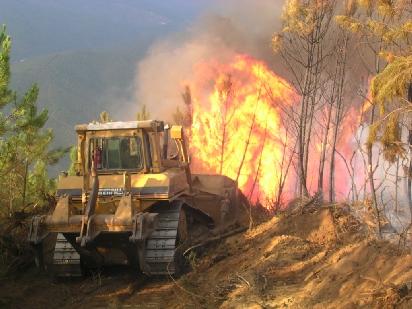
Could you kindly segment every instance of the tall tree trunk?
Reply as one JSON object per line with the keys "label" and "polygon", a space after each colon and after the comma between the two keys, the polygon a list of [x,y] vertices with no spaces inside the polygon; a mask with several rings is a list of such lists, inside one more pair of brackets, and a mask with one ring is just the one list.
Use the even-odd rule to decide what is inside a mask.
{"label": "tall tree trunk", "polygon": [[220,96],[221,96],[221,101],[222,103],[224,99],[224,111],[222,117],[222,136],[220,148],[220,162],[219,174],[222,174],[223,170],[224,160],[225,160],[224,156],[225,152],[226,142],[227,127],[229,124],[233,115],[232,113],[232,115],[228,117],[228,112],[230,100],[230,96],[231,96],[233,91],[232,86],[231,76],[229,75],[228,74],[227,80],[223,84]]}
{"label": "tall tree trunk", "polygon": [[322,68],[322,64],[323,52],[320,36],[322,21],[320,18],[317,18],[316,27],[314,35],[315,42],[313,52],[314,50],[313,63],[314,67],[312,84],[310,98],[311,105],[310,106],[310,111],[308,116],[309,124],[308,129],[306,133],[307,137],[306,142],[305,163],[305,172],[308,176],[308,166],[310,145],[312,136],[312,131],[315,114],[315,107],[318,102],[318,90],[320,79],[320,72]]}
{"label": "tall tree trunk", "polygon": [[[411,120],[409,126],[408,130],[408,134],[409,154],[409,162],[407,182],[408,200],[410,210],[411,214],[411,225],[412,223],[412,122]],[[408,89],[408,101],[412,103],[412,83],[410,83]]]}
{"label": "tall tree trunk", "polygon": [[249,131],[247,140],[245,146],[240,164],[238,170],[236,178],[236,182],[237,184],[240,176],[240,175],[246,156],[247,151],[250,143],[250,139],[255,125],[256,118],[256,114],[258,107],[260,99],[261,94],[261,90],[260,88],[259,92],[255,108],[252,120]]}
{"label": "tall tree trunk", "polygon": [[9,197],[8,195],[9,201],[8,199],[9,207],[9,218],[12,214],[13,210],[13,191],[14,193],[12,182],[12,175],[10,172],[8,179],[9,177],[9,183],[8,181],[9,189]]}
{"label": "tall tree trunk", "polygon": [[397,216],[398,214],[399,203],[398,194],[399,196],[398,190],[399,174],[400,158],[398,157],[396,161],[396,165],[395,180],[395,210]]}
{"label": "tall tree trunk", "polygon": [[303,128],[305,124],[304,119],[304,115],[303,115],[305,107],[304,105],[306,102],[305,98],[302,99],[301,108],[301,113],[299,126],[298,141],[298,167],[299,189],[299,195],[301,198],[308,195],[308,191],[306,185],[306,177],[304,169],[305,147],[305,142],[304,144],[305,139],[304,134],[304,130]]}
{"label": "tall tree trunk", "polygon": [[[328,112],[327,121],[324,135],[324,139],[322,145],[322,149],[319,168],[318,191],[323,199],[323,193],[324,169],[326,157],[326,150],[328,142],[329,133],[331,125],[332,120],[332,116],[333,104],[335,100],[337,84],[337,80],[339,72],[339,61],[337,61],[335,70],[333,78],[333,85],[331,94],[330,99],[330,104]],[[329,189],[329,201],[331,201],[331,196],[330,198],[331,193],[331,189]]]}
{"label": "tall tree trunk", "polygon": [[332,102],[331,102],[329,107],[326,126],[324,134],[324,138],[322,143],[322,147],[320,160],[319,169],[318,188],[317,190],[320,195],[320,196],[323,200],[323,191],[324,193],[323,186],[324,170],[326,155],[326,150],[328,142],[328,138],[329,134],[331,120],[332,110]]}
{"label": "tall tree trunk", "polygon": [[26,202],[26,198],[27,184],[28,172],[29,162],[27,158],[26,157],[24,169],[23,185],[22,202],[22,207],[25,207]]}
{"label": "tall tree trunk", "polygon": [[[275,204],[275,211],[276,211],[280,208],[282,199],[282,196],[285,185],[289,172],[289,170],[293,160],[292,156],[287,157],[286,155],[287,143],[287,133],[286,136],[286,140],[284,146],[283,144],[283,149],[281,167],[281,171],[280,175],[278,179],[279,180],[277,184],[277,192]],[[295,152],[297,143],[296,142],[293,148],[293,152]],[[287,163],[285,165],[285,163],[286,158],[287,159]]]}
{"label": "tall tree trunk", "polygon": [[309,194],[306,181],[307,179],[307,173],[305,165],[306,154],[308,150],[306,147],[306,138],[307,130],[308,112],[309,94],[311,93],[312,75],[313,62],[314,44],[308,44],[308,51],[307,65],[305,73],[304,85],[302,94],[300,116],[299,115],[298,142],[298,167],[299,189],[299,194],[300,198],[308,196]]}
{"label": "tall tree trunk", "polygon": [[[373,148],[370,144],[367,148],[368,170],[368,174],[370,190],[371,192],[372,202],[377,220],[378,226],[378,233],[381,238],[381,229],[380,212],[378,206],[377,198],[374,179],[373,158]],[[375,116],[375,112],[376,106],[374,105],[372,106],[371,115],[371,122],[370,120],[371,125],[373,124]]]}
{"label": "tall tree trunk", "polygon": [[267,126],[268,120],[266,119],[265,129],[264,134],[261,151],[259,157],[259,159],[257,169],[253,183],[252,188],[249,195],[249,201],[251,201],[254,191],[256,184],[257,184],[260,173],[261,166],[263,154],[265,148],[267,136]]}
{"label": "tall tree trunk", "polygon": [[336,148],[338,136],[339,127],[340,119],[340,110],[342,107],[338,104],[336,112],[336,121],[333,134],[331,149],[330,169],[329,180],[329,202],[331,203],[335,201],[335,172],[336,152]]}
{"label": "tall tree trunk", "polygon": [[338,136],[339,128],[343,117],[344,109],[343,103],[344,87],[346,76],[346,72],[347,50],[348,46],[349,38],[348,34],[345,34],[342,44],[340,48],[341,52],[339,56],[337,64],[338,68],[338,83],[336,93],[336,102],[335,125],[333,135],[331,150],[330,168],[329,175],[329,202],[332,203],[335,199],[335,172],[336,152],[336,148]]}
{"label": "tall tree trunk", "polygon": [[[306,152],[305,150],[304,164],[304,168],[306,177],[305,182],[307,188],[308,164],[310,151],[310,147],[312,135],[312,130],[314,117],[314,113],[316,102],[316,98],[312,97],[311,99],[310,110],[308,117],[309,123],[308,122],[306,137],[305,146]],[[316,92],[315,94],[312,95],[316,95]],[[309,191],[308,194],[306,195],[309,195]]]}
{"label": "tall tree trunk", "polygon": [[[376,190],[374,178],[373,157],[373,145],[369,145],[367,148],[367,156],[368,170],[369,186],[371,193],[372,203],[377,221],[378,229],[378,235],[381,239],[382,236],[381,231],[381,224],[379,206],[378,204]],[[372,103],[371,113],[370,126],[372,126],[375,120],[376,105]],[[380,60],[378,55],[375,55],[375,71],[378,75],[380,71]],[[383,44],[381,40],[379,47],[379,51],[382,51],[382,46]]]}
{"label": "tall tree trunk", "polygon": [[223,126],[222,139],[220,147],[221,146],[220,152],[221,150],[220,157],[220,163],[219,174],[222,174],[223,170],[224,154],[225,149],[226,133],[226,125],[224,122]]}

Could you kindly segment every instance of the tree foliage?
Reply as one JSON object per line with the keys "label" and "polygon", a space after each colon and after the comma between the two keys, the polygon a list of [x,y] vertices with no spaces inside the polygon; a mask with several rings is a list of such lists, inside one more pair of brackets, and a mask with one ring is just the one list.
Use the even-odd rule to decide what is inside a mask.
{"label": "tree foliage", "polygon": [[[189,86],[185,86],[184,90],[181,94],[182,99],[184,104],[184,106],[183,110],[178,106],[177,106],[175,111],[173,114],[173,120],[174,124],[180,125],[190,131],[191,125],[192,127],[193,118],[192,95],[191,90]],[[190,132],[188,132],[188,133],[190,137]]]}
{"label": "tree foliage", "polygon": [[383,63],[384,67],[373,78],[371,84],[372,104],[379,107],[381,118],[376,120],[371,127],[367,145],[371,147],[376,142],[380,142],[383,147],[385,158],[392,162],[404,153],[405,149],[402,145],[400,126],[411,110],[411,103],[407,99],[407,90],[412,80],[412,24],[410,17],[412,6],[411,1],[397,0],[392,1],[384,0],[359,0],[354,2],[358,11],[357,15],[352,17],[344,16],[337,16],[336,20],[343,27],[367,39],[372,48]]}
{"label": "tree foliage", "polygon": [[77,156],[77,150],[78,152],[77,146],[72,146],[74,147],[71,147],[69,152],[70,164],[68,171],[67,170],[68,175],[72,176],[76,175],[76,164],[78,159]]}
{"label": "tree foliage", "polygon": [[150,112],[148,110],[146,105],[144,103],[141,107],[140,112],[139,110],[136,116],[136,117],[138,121],[149,120],[150,118]]}
{"label": "tree foliage", "polygon": [[53,132],[49,129],[43,129],[49,117],[47,110],[39,111],[37,105],[39,90],[37,85],[33,85],[21,98],[10,89],[10,56],[11,40],[3,27],[0,33],[0,128],[0,188],[0,210],[1,214],[10,216],[16,211],[20,211],[29,207],[41,207],[49,204],[55,185],[53,180],[49,178],[47,171],[48,166],[56,163],[66,153],[67,149],[60,149],[50,150],[50,145],[53,139]]}
{"label": "tree foliage", "polygon": [[109,113],[106,111],[102,111],[99,116],[99,121],[100,123],[104,123],[111,122],[112,120]]}
{"label": "tree foliage", "polygon": [[409,85],[412,81],[412,49],[411,54],[406,56],[395,56],[393,61],[387,65],[385,69],[373,79],[373,82],[371,88],[373,97],[376,103],[381,105],[383,115],[386,110],[385,105],[393,101],[400,98],[399,102],[409,110],[411,110],[410,102],[406,102],[407,90]]}

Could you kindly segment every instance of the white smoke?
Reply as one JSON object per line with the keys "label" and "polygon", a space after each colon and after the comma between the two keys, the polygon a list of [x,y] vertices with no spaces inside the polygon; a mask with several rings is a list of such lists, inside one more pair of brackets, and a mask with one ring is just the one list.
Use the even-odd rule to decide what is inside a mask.
{"label": "white smoke", "polygon": [[134,82],[136,109],[145,104],[148,108],[153,118],[171,120],[171,114],[175,111],[176,107],[182,104],[181,93],[186,82],[190,81],[193,71],[193,67],[198,63],[212,59],[224,62],[232,58],[235,53],[246,53],[260,59],[273,63],[274,56],[271,50],[270,45],[272,34],[279,30],[281,10],[284,1],[262,0],[258,1],[246,0],[230,0],[217,3],[188,29],[184,33],[174,34],[168,38],[155,43],[150,49],[146,57],[138,63],[136,77]]}

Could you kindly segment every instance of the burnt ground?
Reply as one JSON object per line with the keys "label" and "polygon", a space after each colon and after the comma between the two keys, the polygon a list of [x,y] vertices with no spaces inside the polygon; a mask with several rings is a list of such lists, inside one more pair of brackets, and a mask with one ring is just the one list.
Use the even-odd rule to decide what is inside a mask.
{"label": "burnt ground", "polygon": [[204,248],[202,253],[190,254],[190,260],[193,270],[180,278],[149,279],[128,269],[110,269],[86,278],[56,281],[33,268],[28,271],[0,281],[0,307],[11,308],[239,308],[412,308],[412,257],[407,249],[396,244],[374,239],[368,236],[366,226],[341,206],[313,209],[304,213],[284,214],[257,226],[248,232],[236,235]]}

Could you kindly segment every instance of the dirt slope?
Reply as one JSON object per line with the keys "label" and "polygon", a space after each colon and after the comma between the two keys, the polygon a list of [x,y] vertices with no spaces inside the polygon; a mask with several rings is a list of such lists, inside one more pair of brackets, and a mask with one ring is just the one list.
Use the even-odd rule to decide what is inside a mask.
{"label": "dirt slope", "polygon": [[386,242],[381,242],[367,238],[365,228],[343,208],[333,209],[326,208],[312,213],[294,215],[282,218],[275,218],[240,237],[228,239],[217,248],[214,253],[200,262],[196,270],[183,280],[193,293],[204,296],[204,291],[208,291],[208,298],[202,298],[207,307],[220,306],[224,308],[280,308],[284,307],[301,308],[346,308],[373,307],[380,308],[398,306],[408,308],[412,307],[412,303],[409,299],[412,279],[412,255],[402,254],[397,247]]}
{"label": "dirt slope", "polygon": [[145,281],[130,273],[103,274],[99,277],[61,283],[54,283],[44,276],[34,278],[32,274],[27,274],[13,281],[0,281],[0,306],[23,308],[70,307],[91,308],[239,308],[374,308],[412,308],[412,256],[401,252],[397,246],[368,238],[364,226],[348,213],[344,207],[318,209],[310,213],[284,215],[269,221],[244,234],[234,236],[214,245],[203,252],[202,256],[191,254],[191,260],[194,270],[176,281],[170,279]]}

